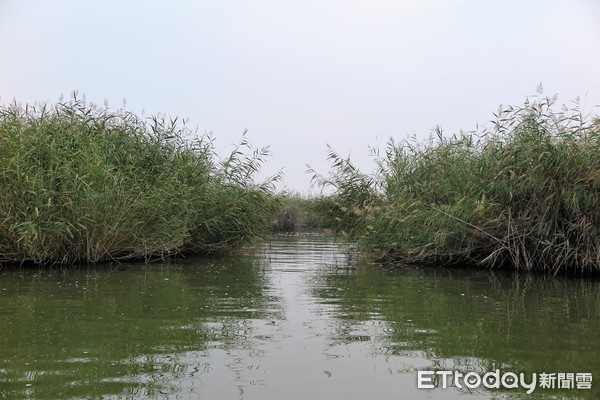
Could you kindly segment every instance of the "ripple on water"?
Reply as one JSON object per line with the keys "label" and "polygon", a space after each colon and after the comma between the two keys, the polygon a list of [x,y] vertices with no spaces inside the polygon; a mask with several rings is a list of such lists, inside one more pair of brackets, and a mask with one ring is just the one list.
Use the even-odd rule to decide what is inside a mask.
{"label": "ripple on water", "polygon": [[[445,390],[421,391],[416,389],[416,370],[429,368],[484,371],[495,367],[520,371],[600,371],[597,334],[600,329],[600,286],[592,281],[547,279],[489,271],[402,268],[398,266],[365,264],[347,254],[344,247],[330,237],[316,235],[277,236],[255,254],[183,260],[115,269],[105,267],[46,272],[0,271],[0,397],[19,398],[240,398],[244,399],[397,398],[486,399],[504,397],[499,392]],[[519,392],[513,398],[525,398]]]}

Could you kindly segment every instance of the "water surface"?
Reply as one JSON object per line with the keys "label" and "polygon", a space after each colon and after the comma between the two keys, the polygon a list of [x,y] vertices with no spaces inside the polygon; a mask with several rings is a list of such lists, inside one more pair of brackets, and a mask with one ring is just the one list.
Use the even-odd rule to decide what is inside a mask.
{"label": "water surface", "polygon": [[[590,280],[462,269],[428,269],[369,264],[354,258],[334,239],[318,235],[277,236],[254,253],[232,257],[189,259],[143,265],[81,267],[72,270],[0,269],[0,398],[82,398],[333,399],[392,399],[599,398],[600,381],[600,282]],[[591,372],[596,380],[590,390],[552,390],[538,388],[531,397],[523,390],[451,389],[417,389],[417,370],[428,369],[486,372],[498,369],[526,374]]]}

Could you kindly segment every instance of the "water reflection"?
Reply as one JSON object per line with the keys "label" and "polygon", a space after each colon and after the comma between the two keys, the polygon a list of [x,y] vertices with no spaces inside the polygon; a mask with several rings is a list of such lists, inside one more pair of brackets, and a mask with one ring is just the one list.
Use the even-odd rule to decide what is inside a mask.
{"label": "water reflection", "polygon": [[[247,340],[252,319],[273,320],[282,318],[281,302],[270,296],[264,296],[265,284],[258,260],[254,257],[237,257],[153,265],[129,265],[123,269],[81,268],[76,270],[4,271],[0,279],[0,396],[57,398],[99,396],[122,393],[144,397],[155,395],[158,389],[171,393],[173,388],[164,386],[165,382],[185,375],[190,364],[187,352],[219,347],[224,348],[252,349],[252,343]],[[194,362],[192,367],[200,370],[205,363]],[[166,380],[160,377],[169,374]]]}
{"label": "water reflection", "polygon": [[[182,260],[150,265],[128,265],[123,268],[96,267],[73,270],[3,270],[0,280],[0,397],[37,398],[119,397],[136,398],[158,397],[267,399],[274,398],[420,398],[526,398],[524,391],[499,391],[417,390],[416,369],[431,368],[484,372],[497,368],[518,372],[591,372],[600,377],[600,354],[597,347],[600,328],[600,294],[598,282],[481,271],[401,268],[366,264],[352,258],[331,237],[309,236],[279,236],[255,253],[232,257]],[[535,397],[597,398],[596,386],[590,391],[536,391]]]}
{"label": "water reflection", "polygon": [[[373,353],[425,358],[430,361],[429,367],[442,370],[476,371],[483,373],[498,368],[505,371],[524,372],[528,377],[534,372],[591,372],[595,375],[600,375],[600,353],[597,347],[600,327],[600,284],[596,281],[517,274],[507,272],[405,268],[371,265],[361,265],[350,271],[337,268],[326,269],[315,278],[314,293],[325,302],[338,307],[336,318],[343,320],[343,332],[333,339],[342,342],[365,339],[360,330],[372,332],[370,339],[381,346],[373,348]],[[537,396],[564,396],[570,398],[597,398],[599,391],[595,388],[591,391],[538,391]],[[379,329],[365,329],[365,326],[379,326]]]}

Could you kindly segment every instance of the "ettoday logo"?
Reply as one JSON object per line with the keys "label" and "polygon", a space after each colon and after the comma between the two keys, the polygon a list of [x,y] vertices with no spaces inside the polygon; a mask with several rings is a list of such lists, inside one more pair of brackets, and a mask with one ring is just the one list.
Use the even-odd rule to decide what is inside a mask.
{"label": "ettoday logo", "polygon": [[433,389],[437,387],[444,389],[452,386],[460,389],[464,388],[475,389],[482,386],[488,389],[498,389],[502,388],[507,389],[525,389],[527,394],[530,394],[538,388],[549,389],[591,389],[592,383],[592,374],[587,372],[583,373],[532,373],[529,377],[523,373],[517,374],[513,372],[501,372],[498,368],[496,370],[482,374],[475,372],[471,372],[465,373],[457,371],[439,370],[425,370],[417,372],[417,387],[420,389]]}

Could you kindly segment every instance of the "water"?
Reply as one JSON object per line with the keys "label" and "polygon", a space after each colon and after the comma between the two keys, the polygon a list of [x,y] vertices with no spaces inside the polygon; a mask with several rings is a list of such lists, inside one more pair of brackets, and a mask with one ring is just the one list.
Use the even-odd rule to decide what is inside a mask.
{"label": "water", "polygon": [[[84,398],[279,399],[393,399],[600,398],[600,282],[587,279],[555,278],[473,270],[405,268],[369,264],[353,258],[332,238],[316,235],[277,236],[254,254],[231,257],[178,260],[147,265],[83,267],[72,270],[0,270],[0,398]],[[537,388],[531,397],[522,389],[417,389],[417,370],[428,369],[486,372],[498,369],[526,374],[530,382],[532,373],[592,372],[592,390],[554,390]]]}

